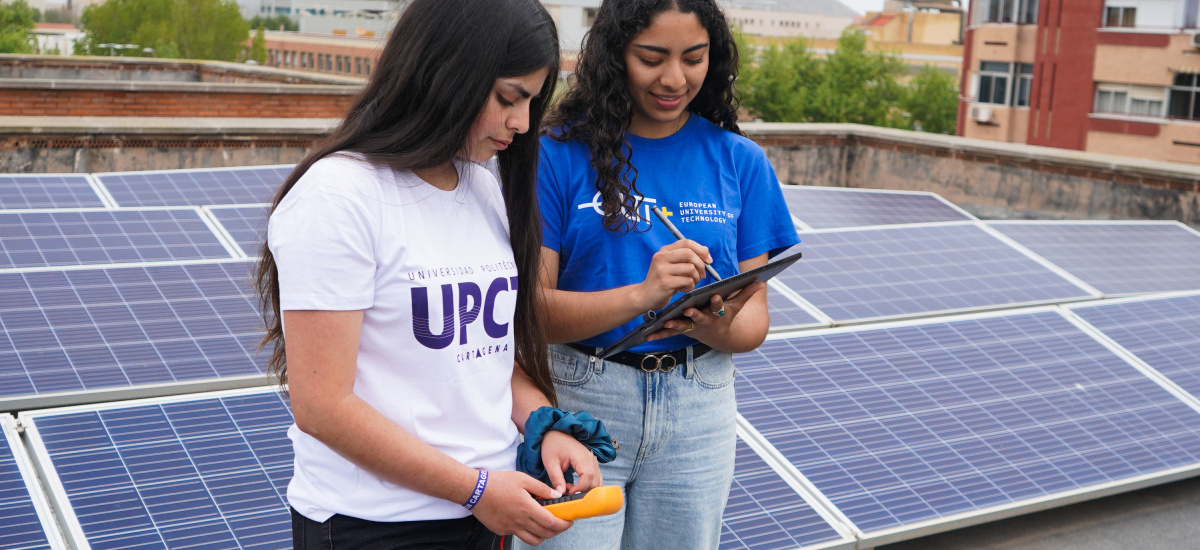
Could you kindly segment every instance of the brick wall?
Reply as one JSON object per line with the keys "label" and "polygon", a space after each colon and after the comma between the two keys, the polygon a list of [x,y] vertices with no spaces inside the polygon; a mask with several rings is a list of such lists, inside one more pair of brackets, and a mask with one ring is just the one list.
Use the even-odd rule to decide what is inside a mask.
{"label": "brick wall", "polygon": [[354,95],[339,90],[326,93],[289,93],[280,89],[259,93],[248,92],[180,91],[91,89],[78,89],[66,90],[29,87],[0,89],[0,116],[94,116],[117,117],[236,117],[271,118],[341,118],[353,102]]}

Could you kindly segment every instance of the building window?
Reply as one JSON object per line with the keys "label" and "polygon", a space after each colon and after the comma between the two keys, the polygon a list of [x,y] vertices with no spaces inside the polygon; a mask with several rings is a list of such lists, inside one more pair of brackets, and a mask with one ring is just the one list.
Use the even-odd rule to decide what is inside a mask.
{"label": "building window", "polygon": [[1013,106],[1028,106],[1030,101],[1030,96],[1032,84],[1033,65],[1026,63],[1018,63],[1016,69],[1014,77],[1016,82],[1016,87]]}
{"label": "building window", "polygon": [[1134,27],[1136,18],[1136,7],[1106,6],[1104,26],[1109,27]]}
{"label": "building window", "polygon": [[1004,23],[1035,24],[1037,20],[1037,14],[1039,6],[1039,0],[986,0],[976,18],[983,19],[977,23]]}
{"label": "building window", "polygon": [[1197,74],[1180,73],[1176,75],[1174,83],[1170,90],[1168,115],[1173,118],[1200,120],[1200,85],[1197,81]]}
{"label": "building window", "polygon": [[1094,112],[1152,117],[1162,117],[1164,110],[1164,99],[1166,90],[1162,87],[1127,84],[1119,84],[1097,83]]}
{"label": "building window", "polygon": [[1011,64],[1002,62],[981,61],[977,84],[977,102],[1001,105],[1006,105]]}
{"label": "building window", "polygon": [[591,28],[595,21],[597,14],[598,8],[584,8],[583,12],[584,14],[584,19],[583,23],[585,28]]}

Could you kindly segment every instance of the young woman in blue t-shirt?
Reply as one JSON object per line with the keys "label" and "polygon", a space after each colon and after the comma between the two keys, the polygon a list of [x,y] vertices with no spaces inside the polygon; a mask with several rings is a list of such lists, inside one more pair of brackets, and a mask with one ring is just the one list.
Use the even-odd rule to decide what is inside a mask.
{"label": "young woman in blue t-shirt", "polygon": [[[627,505],[621,514],[579,522],[572,530],[546,542],[552,548],[716,548],[734,465],[735,417],[732,353],[751,351],[764,341],[769,325],[765,286],[758,282],[725,302],[716,297],[707,307],[688,310],[645,343],[605,360],[595,354],[640,323],[642,313],[666,306],[677,294],[714,281],[706,277],[705,262],[724,278],[765,264],[770,256],[798,242],[774,172],[761,148],[740,133],[733,89],[738,55],[724,14],[713,0],[604,0],[580,55],[571,89],[548,119],[538,174],[539,198],[543,218],[542,303],[551,342],[552,373],[562,406],[600,416],[621,447],[615,461],[600,468],[606,483],[624,485]],[[677,240],[650,210],[658,206],[688,240]]]}

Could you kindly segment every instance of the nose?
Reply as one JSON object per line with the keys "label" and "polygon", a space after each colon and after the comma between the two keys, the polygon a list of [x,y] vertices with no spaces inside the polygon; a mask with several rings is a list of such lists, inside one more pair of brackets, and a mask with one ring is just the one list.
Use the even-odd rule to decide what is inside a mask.
{"label": "nose", "polygon": [[506,121],[507,128],[518,134],[523,134],[529,130],[530,106],[531,102],[520,102],[513,108]]}
{"label": "nose", "polygon": [[686,83],[683,68],[680,62],[677,60],[668,63],[664,63],[664,68],[660,78],[660,83],[665,87],[672,90],[682,88]]}

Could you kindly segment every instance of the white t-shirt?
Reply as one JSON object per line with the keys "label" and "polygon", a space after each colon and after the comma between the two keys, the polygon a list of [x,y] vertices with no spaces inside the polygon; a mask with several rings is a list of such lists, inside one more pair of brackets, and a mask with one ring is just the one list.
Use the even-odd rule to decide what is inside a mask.
{"label": "white t-shirt", "polygon": [[[371,165],[359,157],[339,155],[318,160],[301,178],[269,218],[269,243],[279,271],[281,310],[365,310],[353,392],[411,434],[471,468],[514,470],[518,432],[511,419],[511,378],[514,358],[513,317],[516,300],[516,275],[502,196],[496,177],[475,163],[456,161],[461,180],[455,191],[441,191],[411,174]],[[460,504],[444,501],[386,482],[352,463],[293,425],[289,431],[295,452],[294,475],[287,492],[290,504],[304,516],[321,523],[336,513],[374,521],[404,521],[459,518],[469,514]]]}

